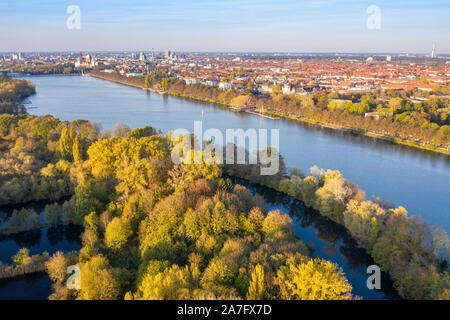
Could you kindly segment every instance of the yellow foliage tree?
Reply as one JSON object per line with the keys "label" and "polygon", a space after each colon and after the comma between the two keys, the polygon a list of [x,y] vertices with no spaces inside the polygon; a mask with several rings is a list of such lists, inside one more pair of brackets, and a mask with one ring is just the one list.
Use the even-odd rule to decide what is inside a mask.
{"label": "yellow foliage tree", "polygon": [[251,275],[251,280],[249,288],[247,295],[247,299],[250,300],[263,300],[264,298],[265,286],[264,273],[264,269],[261,265],[257,264],[255,268]]}
{"label": "yellow foliage tree", "polygon": [[341,269],[335,264],[319,258],[307,260],[306,258],[297,259],[291,258],[286,266],[281,267],[278,271],[275,281],[280,289],[280,298],[288,300],[346,300],[352,298],[351,292],[352,288]]}

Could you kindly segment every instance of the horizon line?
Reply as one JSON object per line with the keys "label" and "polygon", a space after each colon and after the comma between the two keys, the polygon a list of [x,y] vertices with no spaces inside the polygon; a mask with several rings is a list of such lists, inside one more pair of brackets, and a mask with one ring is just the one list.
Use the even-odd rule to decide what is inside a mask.
{"label": "horizon line", "polygon": [[[364,55],[420,55],[425,56],[431,54],[424,52],[370,52],[336,51],[222,51],[206,50],[202,51],[198,50],[176,50],[166,49],[178,53],[209,53],[232,54],[319,54],[341,54]],[[86,52],[109,53],[123,53],[146,52],[152,52],[163,53],[167,50],[141,50],[137,49],[127,50],[122,49],[120,50],[47,50],[25,51],[18,50],[0,51],[0,54],[5,54],[21,52],[22,53],[67,53]],[[436,54],[436,57],[443,56],[450,56],[450,52]]]}

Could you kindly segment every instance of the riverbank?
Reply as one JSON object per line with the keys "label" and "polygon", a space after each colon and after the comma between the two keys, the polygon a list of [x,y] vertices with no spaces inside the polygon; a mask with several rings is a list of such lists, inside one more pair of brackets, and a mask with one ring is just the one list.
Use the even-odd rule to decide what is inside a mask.
{"label": "riverbank", "polygon": [[41,223],[37,225],[20,228],[2,229],[2,227],[0,227],[0,237],[3,236],[8,236],[25,232],[47,228],[54,227],[65,226],[73,224],[74,223],[63,223],[53,224],[45,223]]}
{"label": "riverbank", "polygon": [[165,91],[159,90],[152,88],[147,88],[144,86],[137,84],[125,81],[118,80],[96,74],[90,73],[86,76],[91,76],[95,78],[116,83],[128,86],[133,87],[147,91],[163,95],[169,95],[188,99],[198,101],[209,103],[217,104],[229,107],[231,107],[231,105],[226,103],[215,100],[207,99],[191,96],[175,93],[169,91]]}
{"label": "riverbank", "polygon": [[[442,239],[426,242],[420,235],[433,233],[432,229],[416,216],[408,217],[408,211],[403,207],[384,207],[382,200],[365,200],[365,192],[345,179],[339,172],[330,170],[326,171],[317,169],[316,176],[291,175],[277,182],[272,179],[265,179],[228,166],[227,174],[273,190],[287,195],[302,202],[305,206],[313,209],[322,216],[343,227],[360,248],[370,255],[377,265],[390,276],[394,283],[394,287],[403,299],[449,299],[448,254],[441,252],[438,256],[439,248],[448,248],[450,244],[449,239],[445,231],[441,230]],[[416,283],[410,281],[414,276]],[[341,199],[341,195],[346,193],[345,197]]]}
{"label": "riverbank", "polygon": [[[20,265],[16,265],[0,266],[0,280],[6,279],[10,279],[26,275],[42,272],[46,272],[46,263],[52,258],[46,253],[38,255],[31,256],[29,262]],[[63,255],[70,260],[70,264],[75,264],[78,259],[78,251],[73,251]]]}
{"label": "riverbank", "polygon": [[[450,150],[429,145],[421,144],[414,141],[406,140],[393,136],[385,135],[373,132],[360,130],[360,129],[348,127],[322,122],[312,119],[291,115],[289,115],[268,109],[263,114],[252,112],[247,112],[249,113],[264,117],[266,114],[268,119],[275,119],[279,118],[297,121],[319,127],[342,131],[377,139],[392,143],[426,151],[430,151],[446,155],[450,155]],[[189,95],[185,95],[167,91],[163,91],[150,88],[146,88],[140,84],[109,78],[111,77],[90,73],[88,75],[96,78],[121,84],[137,88],[159,94],[165,94],[202,102],[217,104],[225,106],[231,109],[233,107],[231,104],[216,100],[202,98]]]}
{"label": "riverbank", "polygon": [[403,140],[397,137],[390,136],[357,129],[354,128],[341,126],[322,122],[311,119],[289,115],[269,110],[267,110],[266,113],[274,116],[295,121],[297,121],[313,125],[330,129],[343,131],[351,133],[365,136],[397,144],[419,149],[443,154],[450,155],[450,150],[435,147],[431,145],[427,145],[419,144],[414,141]]}

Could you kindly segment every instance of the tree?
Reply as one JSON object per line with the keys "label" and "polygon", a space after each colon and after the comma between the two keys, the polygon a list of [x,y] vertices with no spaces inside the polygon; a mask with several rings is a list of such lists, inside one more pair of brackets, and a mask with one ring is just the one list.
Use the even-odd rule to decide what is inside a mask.
{"label": "tree", "polygon": [[275,281],[280,289],[280,298],[288,300],[344,300],[351,299],[351,293],[352,287],[346,279],[342,270],[335,264],[318,258],[309,260],[303,257],[299,259],[296,257],[289,259],[287,266],[282,266],[278,271]]}
{"label": "tree", "polygon": [[146,75],[145,78],[145,88],[149,88],[150,84],[150,80],[148,75]]}
{"label": "tree", "polygon": [[78,162],[83,160],[82,149],[81,145],[77,136],[75,136],[75,138],[73,142],[73,146],[72,150],[73,158],[74,162]]}
{"label": "tree", "polygon": [[117,123],[113,128],[113,135],[117,137],[123,138],[127,136],[128,132],[130,132],[131,131],[129,127],[126,125],[121,123]]}
{"label": "tree", "polygon": [[61,223],[63,218],[62,209],[57,203],[54,204],[46,205],[44,209],[44,218],[47,223],[48,224],[53,226]]}
{"label": "tree", "polygon": [[277,210],[269,212],[263,223],[262,231],[268,236],[272,235],[279,231],[292,232],[292,220],[289,216]]}
{"label": "tree", "polygon": [[86,300],[114,300],[118,298],[120,292],[119,283],[115,278],[108,261],[104,256],[98,255],[93,257],[88,261],[82,265],[80,274],[81,290],[79,294],[79,299]]}
{"label": "tree", "polygon": [[69,135],[69,131],[66,126],[61,130],[61,134],[59,142],[59,149],[61,156],[63,159],[67,159],[71,157],[72,151],[72,142]]}
{"label": "tree", "polygon": [[402,98],[398,97],[397,98],[393,98],[389,100],[388,104],[389,106],[392,110],[394,112],[401,110],[403,108],[404,100]]}
{"label": "tree", "polygon": [[29,250],[30,249],[25,248],[21,248],[12,258],[12,259],[15,265],[21,265],[25,264],[30,261]]}
{"label": "tree", "polygon": [[261,265],[257,264],[255,268],[251,275],[251,279],[250,284],[247,295],[247,299],[250,300],[263,300],[264,298],[265,288],[264,269]]}
{"label": "tree", "polygon": [[114,249],[120,249],[124,247],[132,233],[132,231],[129,223],[123,221],[120,218],[116,217],[109,223],[106,229],[105,236],[105,242],[108,247]]}
{"label": "tree", "polygon": [[169,79],[166,78],[162,79],[161,87],[162,91],[166,92],[168,89],[168,80]]}
{"label": "tree", "polygon": [[195,288],[195,284],[198,280],[198,271],[191,267],[186,266],[182,268],[177,265],[173,265],[172,267],[168,268],[161,272],[156,273],[152,272],[147,273],[139,287],[140,299],[151,300],[168,300],[191,299],[191,287]]}
{"label": "tree", "polygon": [[91,212],[90,214],[84,217],[84,225],[86,229],[89,229],[97,233],[99,226],[99,219],[96,213],[95,212]]}
{"label": "tree", "polygon": [[63,253],[64,252],[58,251],[52,257],[45,265],[50,278],[53,282],[59,282],[61,283],[65,281],[67,276],[67,268],[69,265],[68,261],[65,257]]}

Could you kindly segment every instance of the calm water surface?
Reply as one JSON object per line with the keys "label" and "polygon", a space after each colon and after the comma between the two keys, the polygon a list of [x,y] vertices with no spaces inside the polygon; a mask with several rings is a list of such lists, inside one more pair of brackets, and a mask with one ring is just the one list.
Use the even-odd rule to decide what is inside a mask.
{"label": "calm water surface", "polygon": [[450,232],[450,157],[434,153],[396,145],[366,137],[358,136],[327,129],[313,127],[288,120],[270,120],[253,115],[232,113],[226,108],[215,105],[201,103],[174,97],[166,97],[146,92],[142,90],[88,77],[42,76],[25,77],[37,85],[37,95],[30,98],[29,112],[38,115],[51,114],[63,120],[85,119],[101,123],[104,129],[109,129],[119,122],[124,123],[133,128],[150,125],[165,132],[179,128],[185,128],[192,131],[194,120],[203,120],[203,130],[210,128],[219,128],[224,134],[226,129],[247,128],[278,128],[280,132],[280,151],[289,167],[297,167],[308,173],[311,166],[316,165],[322,168],[340,170],[346,178],[355,183],[366,192],[369,199],[376,196],[407,208],[410,215],[419,214],[430,224],[440,225]]}
{"label": "calm water surface", "polygon": [[[7,236],[0,236],[0,261],[5,264],[12,264],[11,257],[20,249],[25,247],[29,249],[30,255],[41,254],[46,251],[51,255],[59,251],[65,252],[78,251],[81,247],[81,235],[83,228],[80,226],[67,225],[69,226],[60,226],[33,230]],[[11,279],[6,279],[0,280],[0,300],[5,300],[9,299],[18,300],[46,300],[51,293],[51,281],[46,273],[37,273]],[[40,204],[37,204],[35,210],[39,213]]]}

